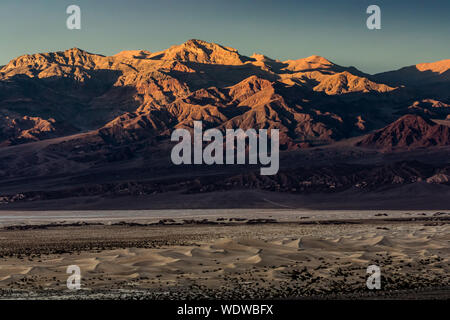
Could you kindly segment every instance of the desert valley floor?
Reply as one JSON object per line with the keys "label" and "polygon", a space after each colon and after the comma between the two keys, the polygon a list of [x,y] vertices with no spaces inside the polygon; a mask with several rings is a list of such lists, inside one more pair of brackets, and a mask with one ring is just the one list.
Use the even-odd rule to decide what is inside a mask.
{"label": "desert valley floor", "polygon": [[[448,299],[450,295],[450,238],[449,213],[436,211],[325,211],[274,209],[249,210],[178,210],[143,211],[29,212],[3,212],[0,221],[0,297],[4,299],[15,298],[40,299],[94,298],[111,299],[208,299],[214,298],[273,299],[314,299],[359,298],[378,299],[389,298],[408,299],[427,298]],[[382,289],[370,290],[366,288],[367,267],[374,264],[381,268]],[[81,269],[81,290],[71,292],[66,286],[68,265],[78,265]]]}

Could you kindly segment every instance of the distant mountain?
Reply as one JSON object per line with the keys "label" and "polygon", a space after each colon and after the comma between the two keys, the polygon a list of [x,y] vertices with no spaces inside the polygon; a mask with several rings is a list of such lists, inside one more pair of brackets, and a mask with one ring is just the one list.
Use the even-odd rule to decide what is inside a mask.
{"label": "distant mountain", "polygon": [[423,63],[411,66],[405,67],[395,71],[391,71],[377,74],[371,77],[374,81],[385,83],[394,86],[405,86],[414,89],[417,95],[421,95],[427,98],[442,98],[446,99],[450,98],[450,92],[448,89],[450,85],[450,59],[429,63]]}
{"label": "distant mountain", "polygon": [[402,68],[398,70],[381,73],[375,75],[374,78],[380,81],[398,86],[399,85],[411,86],[412,85],[421,85],[433,83],[450,82],[450,59],[431,63],[423,63]]}
{"label": "distant mountain", "polygon": [[[42,204],[57,208],[92,208],[115,207],[109,200],[123,196],[144,197],[152,204],[159,196],[165,207],[172,205],[174,199],[185,199],[191,194],[253,188],[262,190],[260,201],[265,202],[265,191],[288,193],[333,193],[384,192],[398,186],[417,183],[425,190],[443,190],[448,187],[450,143],[450,105],[448,60],[429,64],[423,64],[372,76],[351,67],[340,66],[323,57],[315,55],[303,59],[282,61],[256,53],[248,57],[229,47],[194,39],[159,52],[140,50],[123,51],[113,56],[105,56],[74,48],[65,51],[27,55],[14,59],[0,69],[0,195],[5,206],[23,205],[42,209]],[[170,162],[171,134],[176,127],[191,130],[195,120],[201,120],[205,128],[280,129],[280,172],[273,177],[259,176],[252,166],[175,166]],[[195,202],[216,203],[201,195]],[[130,207],[127,201],[121,207]]]}
{"label": "distant mountain", "polygon": [[249,60],[249,58],[240,55],[236,49],[229,47],[225,47],[214,43],[210,43],[195,39],[191,39],[185,43],[173,46],[166,50],[152,54],[147,59],[160,60],[192,62],[206,64],[239,65],[242,65],[244,62]]}
{"label": "distant mountain", "polygon": [[[0,115],[10,120],[1,122],[0,144],[16,144],[86,131],[91,131],[110,143],[122,143],[160,136],[167,136],[174,127],[192,127],[193,120],[204,120],[209,127],[281,128],[283,145],[287,148],[296,148],[310,145],[328,143],[368,130],[381,120],[375,115],[371,121],[367,113],[375,113],[367,105],[360,107],[355,99],[371,100],[378,95],[393,92],[395,88],[369,80],[366,75],[354,68],[341,67],[324,58],[317,56],[283,62],[256,54],[251,57],[243,56],[235,49],[199,40],[191,40],[157,53],[141,50],[125,51],[109,57],[90,53],[77,48],[59,52],[25,55],[14,59],[0,70]],[[29,121],[23,126],[24,117],[39,119],[35,125]]]}
{"label": "distant mountain", "polygon": [[[194,39],[160,52],[138,50],[124,51],[109,57],[90,53],[77,48],[59,52],[25,55],[12,60],[0,70],[0,145],[12,145],[84,132],[107,145],[121,145],[150,139],[153,143],[167,139],[174,127],[192,128],[194,120],[202,120],[208,128],[276,128],[280,129],[282,148],[289,150],[331,143],[346,138],[362,135],[386,125],[402,114],[420,114],[445,119],[449,113],[444,99],[426,96],[418,88],[406,91],[397,86],[417,85],[423,81],[447,83],[450,60],[404,68],[400,70],[373,76],[367,75],[353,67],[342,67],[318,55],[296,60],[279,61],[260,54],[245,57],[235,49],[217,44]],[[427,101],[434,101],[432,113],[427,106]]]}
{"label": "distant mountain", "polygon": [[400,118],[391,124],[369,135],[356,144],[359,146],[370,147],[375,147],[385,149],[391,149],[395,147],[404,148],[412,148],[438,146],[446,146],[450,145],[450,127],[448,126],[438,124],[426,118],[416,115],[405,115]]}
{"label": "distant mountain", "polygon": [[77,129],[66,123],[60,122],[56,123],[54,119],[51,118],[47,120],[37,117],[24,116],[21,118],[16,118],[12,119],[7,116],[0,119],[0,146],[5,146],[18,144],[52,138],[65,135],[76,133]]}
{"label": "distant mountain", "polygon": [[407,113],[416,114],[437,119],[441,119],[450,118],[450,101],[447,99],[440,100],[432,99],[424,99],[412,102],[407,108],[399,111],[400,114]]}

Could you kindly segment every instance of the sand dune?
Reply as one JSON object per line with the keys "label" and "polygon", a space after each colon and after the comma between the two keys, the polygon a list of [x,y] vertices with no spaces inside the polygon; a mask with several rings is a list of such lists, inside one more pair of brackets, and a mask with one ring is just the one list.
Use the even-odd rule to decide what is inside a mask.
{"label": "sand dune", "polygon": [[[450,259],[450,226],[446,224],[426,226],[422,223],[412,224],[399,223],[380,226],[369,225],[343,226],[310,226],[292,225],[242,226],[226,227],[226,235],[213,227],[200,227],[211,232],[211,237],[180,245],[166,245],[155,247],[134,247],[100,250],[81,250],[79,254],[65,253],[31,256],[27,259],[16,257],[0,259],[0,290],[8,288],[24,289],[30,286],[52,290],[65,288],[66,266],[74,264],[80,266],[82,273],[82,286],[87,292],[98,290],[108,291],[116,289],[132,288],[142,290],[178,290],[178,295],[185,290],[189,293],[195,285],[202,286],[203,290],[241,290],[239,283],[244,283],[247,289],[253,286],[261,292],[274,297],[290,288],[291,295],[331,292],[364,291],[367,265],[375,264],[381,267],[387,286],[393,288],[405,286],[421,286],[426,284],[444,285],[449,283]],[[179,227],[175,230],[186,230],[186,227]]]}

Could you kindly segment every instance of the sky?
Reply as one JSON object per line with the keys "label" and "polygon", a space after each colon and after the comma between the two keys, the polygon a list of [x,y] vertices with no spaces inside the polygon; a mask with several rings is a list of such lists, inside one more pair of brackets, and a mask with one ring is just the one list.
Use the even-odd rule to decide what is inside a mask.
{"label": "sky", "polygon": [[[377,73],[419,63],[450,59],[450,0],[314,0],[168,0],[0,0],[0,66],[19,55],[62,50],[77,47],[94,53],[112,55],[123,50],[142,49],[156,52],[194,38],[237,48],[241,54],[248,55],[260,53],[278,60],[298,59],[318,54],[342,66],[354,66],[367,73]],[[81,30],[69,30],[66,26],[66,8],[73,3],[81,8]],[[369,30],[365,24],[369,16],[366,12],[367,6],[377,4],[381,10],[381,30]]]}

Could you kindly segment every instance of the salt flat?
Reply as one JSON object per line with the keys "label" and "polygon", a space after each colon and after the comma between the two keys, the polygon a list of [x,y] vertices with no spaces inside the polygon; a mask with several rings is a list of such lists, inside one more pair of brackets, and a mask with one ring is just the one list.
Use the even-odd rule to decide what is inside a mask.
{"label": "salt flat", "polygon": [[174,210],[95,210],[65,211],[61,210],[51,211],[0,211],[0,226],[32,224],[76,222],[91,222],[110,223],[120,221],[146,223],[157,222],[162,219],[172,219],[176,220],[191,219],[208,219],[212,221],[222,218],[271,219],[275,219],[280,222],[311,221],[361,219],[407,218],[432,216],[440,210],[322,210],[300,209],[176,209]]}

